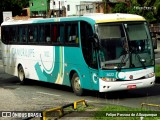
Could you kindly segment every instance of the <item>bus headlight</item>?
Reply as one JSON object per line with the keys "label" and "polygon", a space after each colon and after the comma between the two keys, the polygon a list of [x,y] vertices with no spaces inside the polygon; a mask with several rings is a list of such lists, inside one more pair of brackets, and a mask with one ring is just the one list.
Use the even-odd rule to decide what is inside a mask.
{"label": "bus headlight", "polygon": [[150,78],[155,76],[155,73],[150,73],[145,76],[146,78]]}
{"label": "bus headlight", "polygon": [[100,79],[106,82],[113,82],[117,80],[114,78],[107,78],[104,77]]}

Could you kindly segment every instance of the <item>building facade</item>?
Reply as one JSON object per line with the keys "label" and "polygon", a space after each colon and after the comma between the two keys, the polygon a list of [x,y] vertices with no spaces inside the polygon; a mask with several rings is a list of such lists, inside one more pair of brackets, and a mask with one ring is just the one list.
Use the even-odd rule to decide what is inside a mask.
{"label": "building facade", "polygon": [[32,17],[37,17],[42,16],[43,17],[47,16],[49,8],[49,1],[51,0],[29,0],[30,15]]}
{"label": "building facade", "polygon": [[104,3],[104,0],[29,0],[30,16],[33,17],[54,17],[71,16],[77,16],[90,13],[102,13],[111,12],[111,8],[115,6],[115,4],[121,2],[125,2],[129,0],[106,0]]}
{"label": "building facade", "polygon": [[98,5],[96,4],[102,3],[102,0],[29,0],[30,16],[31,17],[54,17],[65,16],[69,16],[82,15],[86,13],[90,13],[97,12],[96,6]]}

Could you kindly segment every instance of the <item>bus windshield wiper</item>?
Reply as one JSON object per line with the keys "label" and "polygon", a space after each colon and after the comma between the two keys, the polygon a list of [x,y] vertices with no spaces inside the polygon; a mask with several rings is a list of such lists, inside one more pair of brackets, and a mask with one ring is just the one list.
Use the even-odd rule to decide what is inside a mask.
{"label": "bus windshield wiper", "polygon": [[[123,63],[127,62],[128,58],[129,57],[126,58],[127,55],[127,51],[124,55],[123,53],[123,56],[120,62],[117,67],[117,71],[120,71],[123,65]],[[125,62],[125,57],[126,59],[126,60]]]}
{"label": "bus windshield wiper", "polygon": [[[120,62],[117,67],[117,70],[120,71],[123,65],[123,63],[127,62],[127,61],[129,57],[128,55],[127,59],[126,56],[129,52],[128,48],[127,45],[128,47],[127,42],[123,42],[123,50],[122,54],[123,56]],[[126,39],[125,37],[121,39]],[[125,57],[126,58],[126,62],[125,59]],[[125,40],[123,40],[123,41],[124,41]]]}
{"label": "bus windshield wiper", "polygon": [[142,65],[145,70],[146,68],[146,67],[144,63],[146,62],[146,60],[141,58],[139,54],[135,51],[134,52],[134,53],[137,57],[139,61]]}

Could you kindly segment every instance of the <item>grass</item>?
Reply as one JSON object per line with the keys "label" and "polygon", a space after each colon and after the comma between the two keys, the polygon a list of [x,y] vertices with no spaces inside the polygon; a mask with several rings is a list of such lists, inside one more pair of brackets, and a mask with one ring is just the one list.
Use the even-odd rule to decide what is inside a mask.
{"label": "grass", "polygon": [[160,77],[160,65],[156,65],[155,68],[156,77]]}
{"label": "grass", "polygon": [[108,105],[104,107],[97,109],[99,110],[95,112],[94,117],[89,120],[142,120],[140,119],[145,120],[160,120],[160,112],[148,110],[147,109],[135,108],[126,107],[122,106]]}

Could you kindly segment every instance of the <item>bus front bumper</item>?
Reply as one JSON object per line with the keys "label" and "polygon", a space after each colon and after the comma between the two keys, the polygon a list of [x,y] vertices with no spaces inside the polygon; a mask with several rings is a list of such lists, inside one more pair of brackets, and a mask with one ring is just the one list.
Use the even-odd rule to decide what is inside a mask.
{"label": "bus front bumper", "polygon": [[120,81],[110,82],[104,81],[101,79],[99,79],[99,92],[105,92],[116,91],[123,90],[136,89],[150,87],[154,85],[155,83],[155,76],[150,78],[138,80],[127,81],[123,80],[125,81]]}

